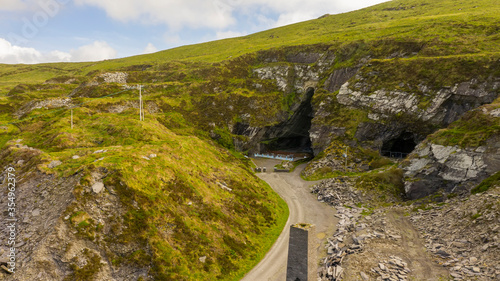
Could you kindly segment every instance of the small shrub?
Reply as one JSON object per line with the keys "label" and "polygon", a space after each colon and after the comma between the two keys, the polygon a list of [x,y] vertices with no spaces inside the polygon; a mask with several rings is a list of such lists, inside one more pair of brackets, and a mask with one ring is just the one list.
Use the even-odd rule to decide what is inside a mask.
{"label": "small shrub", "polygon": [[94,280],[95,276],[100,270],[102,266],[100,260],[101,262],[100,256],[92,252],[87,248],[82,251],[83,256],[87,259],[87,263],[81,268],[77,265],[75,260],[70,266],[73,272],[66,277],[63,281],[85,281]]}
{"label": "small shrub", "polygon": [[481,213],[477,213],[473,215],[471,215],[471,219],[474,220],[482,216],[482,214]]}
{"label": "small shrub", "polygon": [[372,169],[376,169],[389,165],[394,163],[388,158],[384,157],[380,157],[375,159],[370,162],[370,166]]}
{"label": "small shrub", "polygon": [[495,185],[500,185],[500,172],[497,172],[497,173],[484,180],[477,186],[471,190],[471,193],[474,194],[484,192],[488,190],[491,187]]}

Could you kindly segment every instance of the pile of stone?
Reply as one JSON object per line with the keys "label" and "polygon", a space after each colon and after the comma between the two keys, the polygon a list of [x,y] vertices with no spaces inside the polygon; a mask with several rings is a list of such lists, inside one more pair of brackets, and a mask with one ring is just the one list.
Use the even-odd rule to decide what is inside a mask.
{"label": "pile of stone", "polygon": [[[367,200],[365,194],[355,188],[352,180],[348,178],[337,178],[325,180],[311,188],[311,192],[317,194],[319,202],[325,202],[336,208],[339,221],[337,225],[337,230],[332,238],[327,238],[328,242],[326,246],[327,252],[327,256],[322,262],[322,266],[318,271],[318,281],[334,280],[342,280],[344,269],[342,265],[349,255],[363,252],[372,239],[386,239],[394,241],[400,240],[401,236],[385,227],[387,223],[382,210],[370,211],[363,207],[358,207],[360,202]],[[379,261],[379,267],[372,269],[371,278],[364,272],[359,273],[363,280],[370,280],[374,275],[378,275],[380,280],[407,280],[407,276],[411,271],[406,263],[400,258],[392,255],[388,261],[383,260]]]}
{"label": "pile of stone", "polygon": [[324,180],[317,184],[312,187],[311,190],[312,193],[317,194],[318,201],[323,202],[335,207],[347,205],[352,206],[362,201],[360,195],[360,191],[354,188],[354,184],[350,178],[346,177],[338,177],[340,178],[335,178]]}
{"label": "pile of stone", "polygon": [[456,280],[500,280],[500,265],[499,261],[500,253],[500,186],[486,192],[466,197],[449,199],[440,204],[430,204],[426,209],[413,213],[410,219],[426,241],[425,247],[442,261],[443,266],[448,268],[452,277]]}
{"label": "pile of stone", "polygon": [[[377,280],[390,281],[404,281],[408,280],[407,275],[412,271],[408,267],[407,263],[404,262],[400,257],[394,256],[390,256],[390,258],[387,262],[386,260],[380,262],[377,267],[371,269],[372,272],[379,275],[381,277]],[[365,280],[369,280],[363,276],[361,277]]]}
{"label": "pile of stone", "polygon": [[292,161],[283,161],[281,164],[281,165],[283,168],[284,169],[290,170],[294,168],[294,165]]}
{"label": "pile of stone", "polygon": [[354,233],[367,227],[363,224],[356,226],[363,210],[362,208],[350,208],[340,205],[336,205],[337,211],[336,215],[339,219],[337,226],[337,230],[332,238],[327,238],[328,242],[326,245],[328,255],[323,261],[323,265],[318,271],[318,280],[324,281],[327,280],[341,280],[344,269],[342,267],[342,262],[347,255],[353,254],[363,250],[363,241],[369,237],[361,235],[357,237]]}
{"label": "pile of stone", "polygon": [[359,193],[353,186],[352,180],[346,177],[339,177],[325,180],[315,185],[311,188],[311,192],[318,195],[318,201],[327,203],[336,208],[337,212],[336,216],[339,220],[336,231],[332,238],[327,238],[328,242],[325,247],[326,247],[328,255],[323,261],[323,265],[318,271],[318,280],[341,280],[343,271],[342,262],[346,256],[363,250],[363,240],[367,238],[363,236],[356,237],[353,233],[367,226],[363,225],[356,225],[364,208],[353,207],[361,201]]}
{"label": "pile of stone", "polygon": [[101,78],[107,83],[116,83],[125,84],[127,83],[128,73],[120,72],[107,72],[109,73],[104,73],[99,76]]}

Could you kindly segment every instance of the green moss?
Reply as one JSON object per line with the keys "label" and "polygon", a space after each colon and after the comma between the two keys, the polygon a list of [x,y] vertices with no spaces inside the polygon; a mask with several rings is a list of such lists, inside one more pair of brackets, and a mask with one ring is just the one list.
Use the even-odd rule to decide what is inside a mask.
{"label": "green moss", "polygon": [[[92,253],[89,249],[85,248],[82,252],[82,257],[86,259],[86,264],[80,267],[76,264],[76,260],[74,260],[70,267],[73,272],[64,278],[64,281],[88,281],[95,280],[96,275],[100,271],[102,267],[101,260],[98,254]],[[78,258],[73,258],[76,259]]]}
{"label": "green moss", "polygon": [[500,172],[497,172],[497,173],[491,176],[484,180],[478,185],[471,190],[471,193],[474,194],[481,193],[486,191],[492,187],[496,185],[500,185]]}
{"label": "green moss", "polygon": [[468,112],[461,118],[451,124],[448,128],[440,130],[428,137],[428,138],[432,143],[448,146],[452,146],[457,145],[463,148],[470,147],[478,147],[486,144],[486,141],[500,132],[500,121],[489,114],[485,114],[480,110],[474,110]]}
{"label": "green moss", "polygon": [[373,214],[374,210],[373,208],[369,208],[367,209],[363,209],[363,212],[362,210],[361,215],[365,216],[369,216]]}
{"label": "green moss", "polygon": [[471,220],[475,220],[482,216],[482,214],[481,213],[477,213],[473,215],[471,215]]}
{"label": "green moss", "polygon": [[391,167],[391,168],[377,172],[366,173],[360,176],[356,181],[356,187],[363,189],[377,189],[384,192],[391,194],[397,198],[404,192],[403,174],[402,170],[395,167]]}

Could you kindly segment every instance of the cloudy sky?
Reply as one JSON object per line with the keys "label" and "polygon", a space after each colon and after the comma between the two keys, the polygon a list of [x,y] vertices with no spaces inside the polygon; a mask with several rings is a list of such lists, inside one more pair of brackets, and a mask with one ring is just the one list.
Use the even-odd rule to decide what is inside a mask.
{"label": "cloudy sky", "polygon": [[94,61],[153,52],[183,45],[245,35],[280,26],[316,18],[325,14],[335,14],[354,10],[384,2],[388,0],[225,0],[0,0],[0,63],[33,63],[63,61]]}

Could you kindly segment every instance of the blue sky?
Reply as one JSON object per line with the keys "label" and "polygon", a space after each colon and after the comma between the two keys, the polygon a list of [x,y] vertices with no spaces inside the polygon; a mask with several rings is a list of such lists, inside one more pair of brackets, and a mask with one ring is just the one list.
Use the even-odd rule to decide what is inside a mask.
{"label": "blue sky", "polygon": [[354,10],[380,3],[387,0],[307,0],[221,0],[0,0],[0,63],[33,63],[63,61],[94,61],[129,56],[162,50],[184,45],[244,35],[284,25],[316,18],[325,14],[335,14]]}

